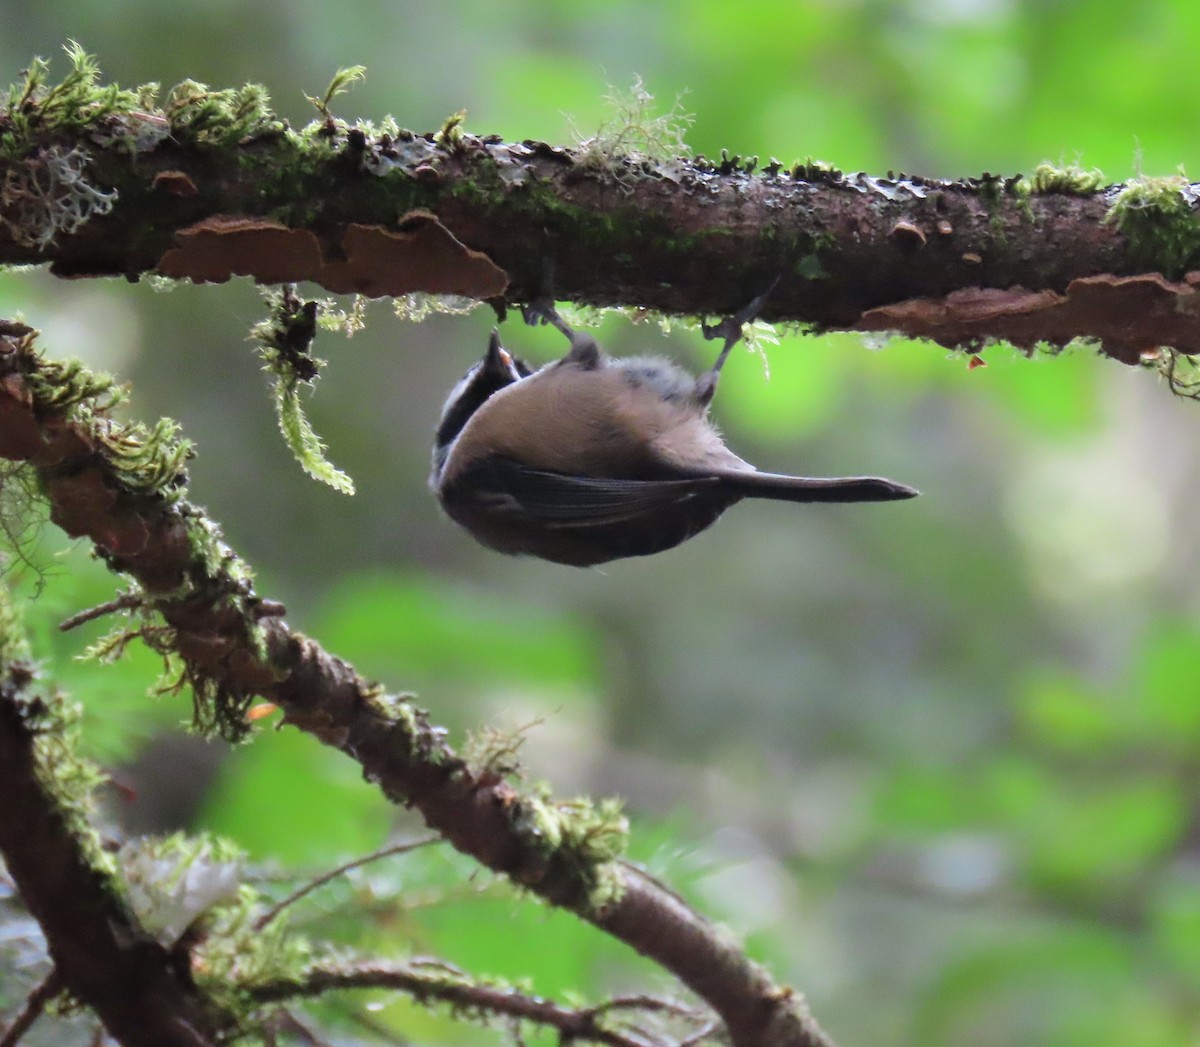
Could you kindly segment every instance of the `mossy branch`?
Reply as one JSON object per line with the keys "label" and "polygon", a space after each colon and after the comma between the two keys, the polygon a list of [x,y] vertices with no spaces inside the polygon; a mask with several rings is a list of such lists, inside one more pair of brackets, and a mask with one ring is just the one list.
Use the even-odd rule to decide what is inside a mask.
{"label": "mossy branch", "polygon": [[45,931],[52,967],[0,1040],[14,1045],[54,998],[66,994],[91,1008],[114,1036],[132,1047],[205,1047],[210,1044],[254,1041],[274,1021],[276,1004],[353,988],[387,989],[407,994],[422,1006],[448,1005],[456,1017],[491,1025],[500,1020],[550,1028],[572,1041],[622,1047],[645,1047],[638,1023],[642,1016],[671,1019],[685,1034],[713,1027],[707,1013],[655,998],[613,999],[591,1008],[574,1008],[522,993],[510,985],[474,978],[437,961],[421,960],[400,966],[371,961],[313,962],[316,947],[279,918],[286,908],[330,879],[367,862],[430,844],[436,837],[399,844],[326,873],[273,906],[246,881],[247,857],[229,842],[207,836],[128,839],[115,854],[102,846],[92,820],[92,793],[101,776],[77,754],[78,711],[57,691],[46,697],[31,692],[35,677],[20,623],[6,592],[0,587],[0,782],[7,817],[0,827],[0,854],[26,903]]}
{"label": "mossy branch", "polygon": [[[65,397],[71,407],[54,406],[44,364],[26,333],[0,335],[0,456],[27,463],[36,471],[54,520],[71,535],[88,537],[112,569],[134,580],[169,632],[161,634],[181,663],[208,725],[232,735],[246,729],[245,708],[256,694],[283,708],[286,722],[349,755],[392,801],[416,808],[433,830],[462,852],[549,902],[568,909],[663,966],[706,1001],[723,1019],[735,1047],[826,1047],[829,1043],[796,994],[777,983],[711,924],[653,879],[619,859],[628,827],[616,806],[582,800],[563,803],[517,785],[492,768],[474,769],[448,745],[444,732],[410,701],[367,681],[312,640],[290,631],[276,604],[256,596],[246,567],[220,540],[216,526],[187,501],[175,477],[162,489],[129,483],[97,435],[111,425],[96,399]],[[92,380],[80,370],[71,379],[78,390]]]}
{"label": "mossy branch", "polygon": [[93,1009],[109,1033],[126,1047],[201,1047],[219,1042],[237,1024],[228,1013],[183,975],[167,948],[147,934],[125,902],[112,857],[102,846],[89,818],[91,793],[98,772],[79,757],[74,743],[78,712],[60,694],[35,690],[36,672],[20,655],[23,643],[5,593],[0,592],[0,790],[5,814],[0,820],[0,854],[25,904],[42,928],[56,970],[48,983],[56,993],[64,990]]}
{"label": "mossy branch", "polygon": [[[349,123],[332,115],[330,102],[362,73],[357,67],[339,71],[315,105],[321,118],[297,130],[278,119],[259,84],[218,90],[187,80],[158,101],[154,83],[128,90],[101,83],[93,61],[73,46],[67,77],[53,86],[43,61],[34,62],[0,109],[0,263],[45,263],[62,276],[161,274],[204,282],[246,274],[265,284],[310,279],[333,291],[395,297],[422,291],[515,305],[543,294],[546,262],[554,261],[556,295],[591,306],[638,306],[676,317],[731,313],[779,276],[762,318],[820,329],[894,331],[976,351],[987,340],[1008,340],[1023,348],[1087,338],[1126,363],[1165,344],[1186,353],[1200,352],[1193,270],[1200,269],[1200,189],[1182,176],[1105,184],[1099,172],[1040,164],[1030,177],[990,175],[952,179],[843,172],[809,160],[760,162],[725,150],[716,160],[684,153],[685,115],[677,108],[658,116],[643,86],[614,101],[615,114],[596,134],[565,146],[468,133],[457,113],[437,132],[414,134],[391,121]],[[280,397],[280,419],[302,454],[323,461],[291,386]],[[728,275],[714,288],[711,273]]]}

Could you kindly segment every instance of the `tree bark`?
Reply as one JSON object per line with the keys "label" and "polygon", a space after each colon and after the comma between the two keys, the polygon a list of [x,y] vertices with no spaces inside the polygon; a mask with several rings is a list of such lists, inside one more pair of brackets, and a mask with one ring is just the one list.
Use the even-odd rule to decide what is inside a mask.
{"label": "tree bark", "polygon": [[[182,658],[198,703],[222,706],[197,715],[208,722],[245,728],[244,712],[251,696],[259,695],[283,708],[287,722],[350,756],[391,801],[418,809],[428,825],[459,850],[555,905],[564,907],[653,960],[701,997],[724,1020],[734,1047],[832,1047],[797,992],[778,983],[716,927],[656,880],[618,858],[625,829],[623,819],[602,804],[556,803],[521,788],[489,767],[472,767],[452,749],[424,711],[362,678],[350,665],[288,627],[277,604],[262,600],[249,586],[247,571],[199,509],[183,499],[176,474],[163,464],[178,461],[170,448],[150,449],[139,434],[111,426],[84,373],[41,363],[26,328],[0,324],[0,457],[27,463],[35,471],[50,508],[50,519],[73,537],[88,537],[110,568],[134,578],[145,594],[145,606],[162,616],[171,648]],[[158,480],[150,489],[122,470],[133,457]]]}
{"label": "tree bark", "polygon": [[14,664],[0,667],[0,772],[0,852],[26,906],[42,928],[55,967],[57,984],[91,1008],[116,1040],[127,1047],[205,1047],[216,1042],[233,1023],[192,983],[190,975],[162,945],[142,930],[110,882],[86,857],[77,835],[64,814],[61,803],[45,785],[46,767],[39,767],[35,749],[46,708],[40,699],[25,692],[33,677],[29,666]]}
{"label": "tree bark", "polygon": [[[157,112],[133,112],[98,127],[77,128],[69,141],[36,142],[20,157],[0,159],[0,263],[46,264],[63,277],[158,274],[208,283],[244,274],[266,284],[309,279],[335,292],[385,296],[420,291],[489,299],[499,308],[543,295],[599,306],[628,306],[689,315],[730,314],[779,278],[761,317],[827,329],[893,331],[974,349],[988,339],[1059,346],[1078,336],[1098,340],[1109,354],[1130,363],[1159,345],[1200,352],[1200,312],[1192,270],[1200,261],[1195,188],[1171,178],[1103,188],[1066,177],[937,179],[849,174],[805,164],[756,169],[753,161],[630,157],[466,134],[383,133],[330,120],[316,131],[294,132],[266,116],[238,141],[200,139]],[[90,218],[56,229],[22,193],[32,186],[72,214],[93,204],[66,198],[78,183],[103,197]],[[70,178],[59,170],[71,158]]]}

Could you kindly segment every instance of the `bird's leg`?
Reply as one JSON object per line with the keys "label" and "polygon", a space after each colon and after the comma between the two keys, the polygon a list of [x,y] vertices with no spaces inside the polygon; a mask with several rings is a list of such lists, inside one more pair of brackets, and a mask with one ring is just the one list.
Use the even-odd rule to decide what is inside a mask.
{"label": "bird's leg", "polygon": [[566,336],[570,342],[571,347],[564,359],[588,369],[593,369],[599,366],[602,356],[600,348],[594,337],[585,332],[577,332],[565,322],[557,311],[553,295],[555,280],[555,260],[553,254],[545,254],[542,260],[541,292],[522,308],[522,314],[526,323],[531,326],[550,324]]}
{"label": "bird's leg", "polygon": [[528,305],[522,306],[522,314],[525,322],[531,326],[549,324],[561,332],[569,339],[571,347],[565,358],[590,369],[598,366],[601,356],[601,349],[592,334],[575,330],[564,321],[555,308],[554,299],[548,295],[542,295],[532,300]]}
{"label": "bird's leg", "polygon": [[522,315],[527,325],[531,326],[552,325],[570,339],[574,337],[574,331],[561,317],[557,311],[553,297],[548,294],[542,294],[531,300],[528,304],[521,307]]}
{"label": "bird's leg", "polygon": [[697,378],[695,393],[697,401],[702,405],[707,405],[715,394],[720,373],[732,349],[742,338],[744,325],[754,319],[779,281],[777,276],[767,289],[735,314],[714,325],[702,324],[702,331],[706,339],[724,338],[724,345],[712,367]]}

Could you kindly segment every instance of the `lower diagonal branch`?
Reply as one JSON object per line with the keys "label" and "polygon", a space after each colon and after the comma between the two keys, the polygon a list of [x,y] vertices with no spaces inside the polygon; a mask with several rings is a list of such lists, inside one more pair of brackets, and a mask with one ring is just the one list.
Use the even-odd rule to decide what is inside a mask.
{"label": "lower diagonal branch", "polygon": [[28,909],[41,926],[56,970],[56,984],[93,1009],[111,1035],[126,1047],[209,1047],[233,1024],[174,964],[168,951],[140,928],[107,879],[89,861],[58,800],[47,789],[40,774],[35,746],[38,733],[44,729],[45,704],[24,692],[31,676],[28,666],[6,665],[0,669],[0,744],[0,853]]}
{"label": "lower diagonal branch", "polygon": [[385,694],[311,639],[295,633],[249,589],[245,567],[215,538],[216,528],[172,489],[170,493],[132,484],[105,449],[118,440],[92,407],[80,412],[62,404],[72,399],[47,388],[29,333],[7,337],[0,323],[0,456],[30,463],[38,473],[54,521],[73,536],[88,536],[111,567],[134,578],[174,632],[174,648],[183,658],[192,683],[243,703],[256,693],[282,707],[289,722],[353,757],[393,802],[418,808],[428,825],[458,849],[552,903],[564,906],[670,971],[711,1006],[724,1021],[735,1047],[829,1047],[830,1042],[808,1013],[800,996],[779,984],[681,899],[635,870],[613,861],[612,825],[594,811],[587,817],[522,792],[494,772],[472,768],[445,742],[445,733],[406,700]]}
{"label": "lower diagonal branch", "polygon": [[287,675],[263,694],[284,708],[290,721],[350,755],[362,765],[366,777],[397,802],[417,807],[429,825],[458,849],[554,903],[566,907],[667,969],[718,1012],[737,1047],[828,1047],[830,1042],[808,1013],[801,996],[773,981],[769,974],[684,901],[630,865],[610,863],[602,872],[615,880],[606,900],[594,905],[588,889],[594,878],[581,878],[569,851],[546,849],[543,842],[521,828],[527,801],[509,783],[473,772],[442,739],[442,732],[421,720],[394,720],[381,712],[368,684],[346,663],[329,655],[310,639],[297,637],[278,619],[265,623],[271,663],[287,668]]}

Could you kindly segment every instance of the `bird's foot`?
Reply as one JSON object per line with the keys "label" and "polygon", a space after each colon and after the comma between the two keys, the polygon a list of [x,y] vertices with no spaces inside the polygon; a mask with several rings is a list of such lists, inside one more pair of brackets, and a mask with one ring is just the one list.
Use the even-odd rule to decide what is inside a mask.
{"label": "bird's foot", "polygon": [[715,394],[720,372],[734,346],[742,339],[744,325],[756,317],[781,278],[777,275],[766,290],[733,315],[714,325],[702,324],[703,336],[709,340],[720,338],[724,340],[724,345],[711,369],[700,376],[696,381],[695,395],[699,403],[707,405]]}

